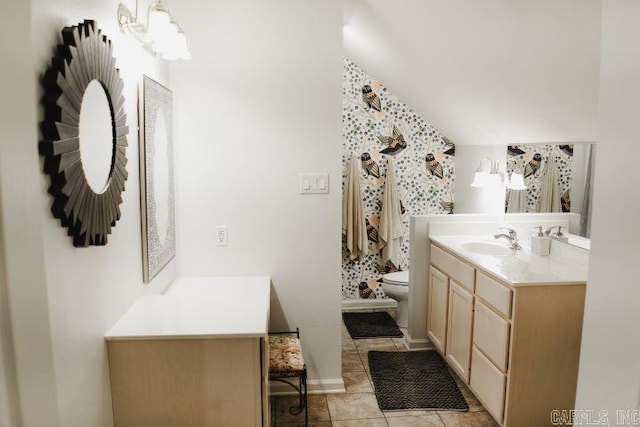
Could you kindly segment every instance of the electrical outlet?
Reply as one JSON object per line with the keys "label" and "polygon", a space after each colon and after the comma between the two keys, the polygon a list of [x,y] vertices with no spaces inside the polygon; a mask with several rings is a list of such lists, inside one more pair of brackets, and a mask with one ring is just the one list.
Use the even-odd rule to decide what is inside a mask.
{"label": "electrical outlet", "polygon": [[227,226],[216,226],[216,246],[228,246],[228,233]]}

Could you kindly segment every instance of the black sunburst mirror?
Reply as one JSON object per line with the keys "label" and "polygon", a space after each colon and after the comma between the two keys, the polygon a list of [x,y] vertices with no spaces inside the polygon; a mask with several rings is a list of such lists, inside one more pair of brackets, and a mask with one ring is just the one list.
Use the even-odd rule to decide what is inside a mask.
{"label": "black sunburst mirror", "polygon": [[[48,191],[55,197],[51,210],[54,216],[67,228],[75,246],[105,245],[112,228],[120,218],[120,206],[127,176],[126,166],[127,127],[123,93],[124,84],[116,67],[111,42],[97,27],[95,21],[87,20],[75,26],[65,27],[62,31],[62,44],[58,45],[49,67],[43,78],[45,93],[42,101],[44,105],[44,120],[41,125],[43,140],[39,143],[40,154],[45,157],[44,170],[50,177],[51,183]],[[87,86],[95,80],[103,87],[109,106],[112,149],[108,179],[102,192],[93,191],[87,180],[81,156],[80,137],[80,111]]]}

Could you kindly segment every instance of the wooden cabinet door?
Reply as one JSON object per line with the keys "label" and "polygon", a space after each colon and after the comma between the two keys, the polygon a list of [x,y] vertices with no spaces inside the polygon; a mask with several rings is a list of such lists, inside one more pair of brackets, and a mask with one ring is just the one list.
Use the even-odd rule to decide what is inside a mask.
{"label": "wooden cabinet door", "polygon": [[449,292],[448,323],[446,357],[450,364],[467,384],[469,380],[469,371],[472,331],[473,305],[473,295],[463,287],[459,285],[454,281],[450,279]]}
{"label": "wooden cabinet door", "polygon": [[429,285],[427,321],[427,330],[429,338],[437,349],[443,354],[445,353],[446,341],[447,315],[449,291],[449,278],[444,274],[431,265],[429,276]]}

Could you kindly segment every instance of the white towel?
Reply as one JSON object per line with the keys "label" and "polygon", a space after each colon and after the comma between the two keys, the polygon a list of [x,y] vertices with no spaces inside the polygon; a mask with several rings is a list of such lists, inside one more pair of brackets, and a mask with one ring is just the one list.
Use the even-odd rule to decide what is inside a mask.
{"label": "white towel", "polygon": [[364,216],[364,212],[360,186],[360,162],[357,156],[351,156],[348,173],[343,195],[342,231],[346,236],[346,243],[347,247],[350,252],[350,259],[354,260],[365,256],[369,254],[367,231]]}
{"label": "white towel", "polygon": [[544,177],[542,181],[542,187],[540,195],[540,202],[538,212],[562,212],[561,206],[560,195],[557,177],[557,169],[555,165],[555,161],[553,156],[549,156],[547,163]]}
{"label": "white towel", "polygon": [[508,198],[507,209],[507,213],[523,213],[527,212],[527,190],[525,189],[522,190],[510,189],[507,194]]}
{"label": "white towel", "polygon": [[395,266],[399,266],[401,256],[400,251],[400,247],[404,234],[398,189],[395,177],[395,165],[393,159],[389,159],[383,197],[382,209],[378,234],[383,244],[381,254],[383,266],[389,259]]}

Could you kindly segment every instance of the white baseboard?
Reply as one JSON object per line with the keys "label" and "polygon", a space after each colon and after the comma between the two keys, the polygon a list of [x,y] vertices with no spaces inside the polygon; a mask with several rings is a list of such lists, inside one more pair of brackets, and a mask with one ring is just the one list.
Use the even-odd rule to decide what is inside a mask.
{"label": "white baseboard", "polygon": [[435,349],[432,343],[429,339],[425,338],[421,339],[412,339],[407,333],[405,336],[405,345],[408,350],[420,350]]}
{"label": "white baseboard", "polygon": [[[346,392],[346,391],[342,377],[338,379],[320,380],[307,380],[307,386],[308,394],[337,394]],[[298,393],[293,388],[281,382],[270,381],[270,394],[275,396],[294,395]],[[297,378],[291,378],[291,382],[297,385]]]}

